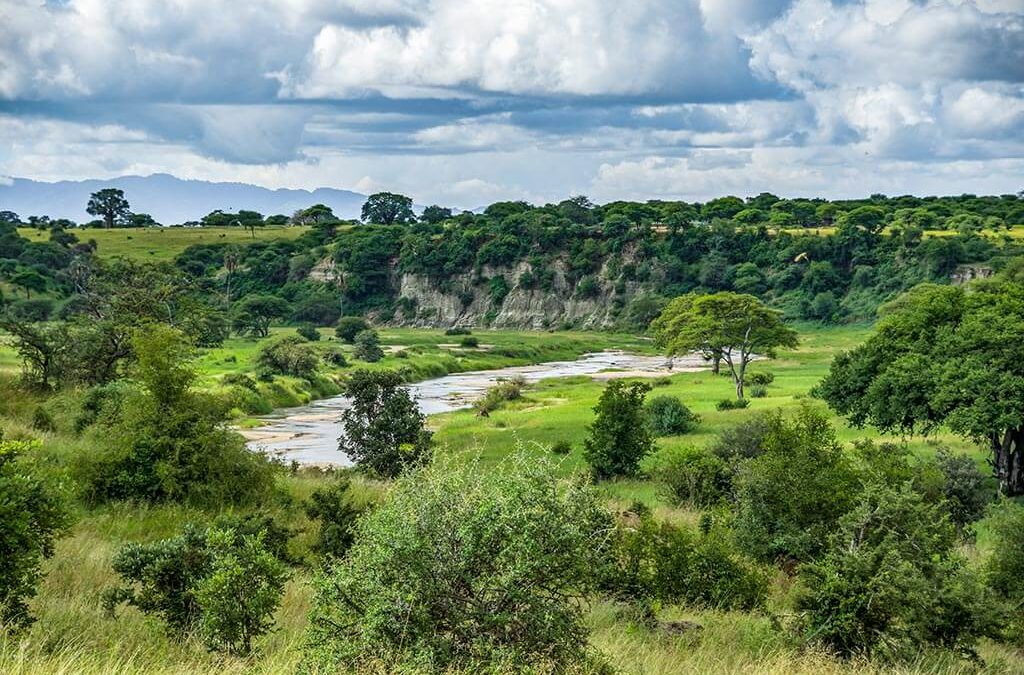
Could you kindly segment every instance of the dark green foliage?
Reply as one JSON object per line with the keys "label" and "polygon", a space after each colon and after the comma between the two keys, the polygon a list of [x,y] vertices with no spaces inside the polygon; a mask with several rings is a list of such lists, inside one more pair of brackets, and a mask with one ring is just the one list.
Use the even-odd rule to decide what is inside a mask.
{"label": "dark green foliage", "polygon": [[287,302],[277,296],[263,295],[255,295],[246,297],[237,303],[233,310],[232,327],[238,334],[259,337],[266,337],[269,333],[269,327],[272,321],[281,319],[287,315],[289,308]]}
{"label": "dark green foliage", "polygon": [[964,527],[978,520],[984,515],[986,508],[996,497],[996,491],[974,461],[968,455],[955,455],[944,449],[937,454],[936,463],[944,479],[943,493],[952,523]]}
{"label": "dark green foliage", "polygon": [[375,670],[467,671],[562,672],[587,665],[592,658],[582,603],[602,556],[610,523],[599,496],[588,486],[560,479],[555,465],[518,453],[497,467],[486,467],[461,457],[435,465],[396,482],[380,505],[358,523],[355,542],[345,558],[315,581],[316,592],[309,636],[306,669],[321,672]]}
{"label": "dark green foliage", "polygon": [[312,493],[304,508],[308,518],[319,522],[317,538],[311,549],[319,555],[328,558],[342,558],[354,541],[355,522],[362,511],[353,505],[349,494],[350,482],[345,478],[339,478],[328,486],[319,488]]}
{"label": "dark green foliage", "polygon": [[142,389],[132,393],[115,414],[106,417],[102,432],[103,444],[98,452],[76,458],[76,468],[91,500],[134,499],[157,502],[171,501],[210,505],[249,503],[267,494],[273,484],[273,467],[264,457],[248,451],[241,436],[224,426],[225,412],[221,401],[191,389],[196,377],[190,362],[190,352],[180,333],[166,327],[154,326],[135,339],[134,348],[137,355],[136,374]]}
{"label": "dark green foliage", "polygon": [[206,530],[187,524],[179,536],[146,544],[128,544],[115,555],[112,565],[124,585],[107,590],[104,603],[112,613],[119,604],[128,604],[144,612],[159,615],[173,635],[182,636],[196,628],[212,649],[244,654],[250,650],[252,639],[269,630],[273,613],[280,601],[286,575],[284,566],[264,545],[264,533],[244,534],[231,529],[210,528]]}
{"label": "dark green foliage", "polygon": [[460,341],[460,346],[466,348],[475,348],[479,347],[479,339],[475,336],[464,336]]}
{"label": "dark green foliage", "polygon": [[370,329],[370,325],[364,318],[357,316],[347,316],[339,318],[335,330],[336,337],[350,344],[354,342],[356,335],[363,331]]}
{"label": "dark green foliage", "polygon": [[965,561],[956,553],[957,533],[939,506],[928,504],[907,485],[900,489],[869,485],[852,510],[842,518],[821,559],[801,567],[801,590],[795,604],[802,613],[801,627],[805,635],[844,656],[863,655],[895,660],[916,658],[924,647],[940,647],[971,657],[978,638],[992,632],[996,618],[992,602],[978,578],[966,568]]}
{"label": "dark green foliage", "polygon": [[768,576],[740,555],[731,544],[728,533],[717,528],[701,533],[654,520],[649,513],[627,514],[628,522],[619,524],[613,536],[608,561],[598,570],[599,584],[605,593],[617,599],[649,605],[656,601],[668,604],[682,603],[703,607],[749,610],[763,605],[768,592]]}
{"label": "dark green foliage", "polygon": [[35,408],[31,425],[33,429],[43,432],[52,432],[56,430],[56,425],[51,414],[41,404]]}
{"label": "dark green foliage", "polygon": [[28,457],[22,457],[36,449],[35,443],[27,441],[5,441],[0,434],[0,552],[2,556],[0,567],[0,626],[15,630],[25,627],[32,621],[26,602],[35,595],[37,584],[42,575],[42,562],[53,554],[55,540],[69,524],[69,516],[58,493],[36,476]]}
{"label": "dark green foliage", "polygon": [[746,382],[753,386],[766,386],[771,384],[775,378],[773,372],[761,371],[757,371],[746,374]]}
{"label": "dark green foliage", "polygon": [[1024,644],[1024,582],[1024,507],[1009,500],[1003,500],[992,508],[986,523],[991,534],[991,550],[984,567],[987,584],[1007,605],[1006,620],[1000,632],[1002,638],[1018,646]]}
{"label": "dark green foliage", "polygon": [[613,380],[606,386],[595,409],[596,418],[589,428],[589,433],[584,442],[584,456],[590,465],[595,476],[600,479],[635,475],[642,459],[653,450],[653,442],[643,410],[644,397],[650,389],[649,384],[638,382],[627,383],[620,380]]}
{"label": "dark green foliage", "polygon": [[1013,347],[1024,330],[1024,287],[1012,283],[996,282],[975,286],[975,292],[967,293],[961,288],[923,284],[889,304],[873,336],[854,350],[838,355],[816,391],[839,413],[847,416],[854,425],[870,424],[885,432],[930,432],[944,424],[964,437],[986,441],[992,454],[992,462],[1001,490],[1012,495],[1024,492],[1024,402],[1019,385],[1024,374],[1024,363]]}
{"label": "dark green foliage", "polygon": [[319,356],[303,337],[295,336],[286,336],[261,347],[257,356],[256,365],[259,372],[264,373],[288,375],[301,378],[312,379],[316,374],[320,364]]}
{"label": "dark green foliage", "polygon": [[768,394],[767,386],[763,385],[754,385],[749,388],[751,398],[766,398]]}
{"label": "dark green foliage", "polygon": [[369,196],[361,211],[361,218],[364,222],[387,225],[412,223],[416,218],[412,208],[412,199],[403,195],[386,192],[380,192]]}
{"label": "dark green foliage", "polygon": [[470,335],[472,331],[468,328],[462,327],[452,327],[445,330],[445,336],[455,336]]}
{"label": "dark green foliage", "polygon": [[244,656],[252,651],[252,641],[272,629],[274,613],[280,604],[287,575],[285,568],[264,546],[261,535],[239,537],[231,530],[214,529],[207,532],[207,545],[212,557],[209,572],[195,587],[195,596],[200,612],[198,632],[210,649]]}
{"label": "dark green foliage", "polygon": [[724,411],[749,408],[749,400],[744,398],[740,399],[725,399],[719,400],[716,404],[716,409],[720,411]]}
{"label": "dark green foliage", "polygon": [[298,335],[308,341],[313,342],[321,341],[321,334],[313,324],[302,324],[296,330]]}
{"label": "dark green foliage", "polygon": [[665,485],[672,499],[679,504],[699,508],[705,508],[720,503],[731,494],[731,484],[733,472],[725,461],[704,448],[689,446],[666,452],[659,460],[654,476]]}
{"label": "dark green foliage", "polygon": [[355,337],[353,355],[357,359],[371,363],[379,361],[385,355],[379,344],[379,338],[377,332],[371,329],[360,331]]}
{"label": "dark green foliage", "polygon": [[410,467],[419,466],[430,460],[431,433],[424,428],[424,418],[404,387],[402,377],[394,371],[372,371],[359,369],[353,372],[346,386],[346,393],[352,400],[352,405],[342,413],[344,433],[339,440],[339,450],[347,455],[358,466],[380,476],[395,477]]}
{"label": "dark green foliage", "polygon": [[551,452],[557,455],[569,455],[572,451],[572,446],[570,442],[563,439],[561,439],[552,444],[551,448]]}
{"label": "dark green foliage", "polygon": [[672,436],[686,434],[696,428],[700,421],[700,417],[687,408],[679,398],[666,395],[653,397],[646,402],[644,409],[647,420],[652,432],[656,436]]}
{"label": "dark green foliage", "polygon": [[769,424],[760,441],[761,453],[741,464],[736,480],[736,531],[738,540],[746,551],[757,558],[767,560],[784,559],[811,560],[822,551],[827,537],[835,528],[839,519],[854,505],[860,486],[857,474],[836,438],[826,416],[806,405],[790,419],[777,415],[768,418]]}

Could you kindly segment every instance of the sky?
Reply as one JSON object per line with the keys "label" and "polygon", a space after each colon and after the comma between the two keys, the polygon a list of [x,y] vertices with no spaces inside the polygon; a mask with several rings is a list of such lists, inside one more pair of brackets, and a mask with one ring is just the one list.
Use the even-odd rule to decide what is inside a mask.
{"label": "sky", "polygon": [[329,187],[406,193],[421,202],[469,209],[507,198],[543,203],[585,193],[598,203],[619,199],[707,199],[727,194],[844,197],[890,194],[1003,194],[1024,190],[1024,0],[227,0],[0,0],[0,181],[19,176],[46,181],[170,173],[183,178],[245,182],[270,187]]}

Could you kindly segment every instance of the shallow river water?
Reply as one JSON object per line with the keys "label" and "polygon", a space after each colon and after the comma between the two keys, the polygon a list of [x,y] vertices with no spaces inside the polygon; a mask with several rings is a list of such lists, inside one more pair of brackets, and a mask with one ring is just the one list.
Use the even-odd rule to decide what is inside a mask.
{"label": "shallow river water", "polygon": [[[469,407],[492,386],[502,379],[519,376],[530,382],[551,378],[575,376],[590,376],[596,379],[611,379],[617,377],[655,377],[675,372],[694,371],[706,368],[705,362],[698,356],[676,357],[670,371],[665,357],[633,354],[619,351],[606,351],[584,355],[576,360],[453,374],[408,385],[409,391],[423,413],[429,415],[443,413]],[[340,414],[349,406],[350,400],[343,395],[323,399],[301,407],[280,410],[264,418],[267,423],[259,427],[242,431],[251,449],[263,451],[286,460],[305,464],[346,466],[351,464],[349,458],[338,450],[338,438],[342,432]]]}

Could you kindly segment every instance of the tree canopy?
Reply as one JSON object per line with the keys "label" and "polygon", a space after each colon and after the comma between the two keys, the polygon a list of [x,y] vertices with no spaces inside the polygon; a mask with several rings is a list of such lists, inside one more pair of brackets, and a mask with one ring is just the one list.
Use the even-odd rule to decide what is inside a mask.
{"label": "tree canopy", "polygon": [[932,432],[943,425],[966,437],[989,444],[995,473],[1003,492],[1014,495],[1024,493],[1024,350],[1020,336],[1024,334],[1024,286],[1006,282],[988,282],[969,288],[926,284],[917,287],[883,308],[883,316],[874,333],[863,345],[837,356],[816,392],[855,425],[869,424],[890,433]]}
{"label": "tree canopy", "polygon": [[114,188],[106,188],[96,192],[91,195],[86,208],[88,214],[103,218],[104,226],[108,229],[127,221],[131,215],[129,203],[122,190]]}
{"label": "tree canopy", "polygon": [[361,218],[364,222],[387,225],[398,224],[407,224],[415,221],[412,199],[403,195],[387,192],[380,192],[369,196],[361,211]]}
{"label": "tree canopy", "polygon": [[797,347],[797,333],[783,323],[780,312],[767,307],[754,296],[729,292],[720,292],[706,295],[687,295],[674,299],[652,324],[656,342],[670,356],[692,352],[699,352],[709,359],[720,359],[728,365],[736,387],[737,399],[743,399],[746,368],[757,355],[773,359],[778,347],[793,348]]}

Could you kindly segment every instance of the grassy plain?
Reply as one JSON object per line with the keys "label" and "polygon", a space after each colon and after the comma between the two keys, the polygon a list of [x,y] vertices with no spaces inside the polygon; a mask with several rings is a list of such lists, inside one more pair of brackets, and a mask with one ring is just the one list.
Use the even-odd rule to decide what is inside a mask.
{"label": "grassy plain", "polygon": [[[164,227],[101,229],[82,229],[73,231],[83,243],[94,239],[97,243],[97,254],[103,258],[122,257],[142,261],[170,262],[190,245],[205,243],[249,243],[253,241],[267,241],[297,238],[309,230],[307,226],[286,227],[282,226],[269,226],[256,229],[254,233],[240,227],[178,228]],[[46,241],[49,237],[49,231],[30,228],[18,228],[18,234],[32,241]]]}
{"label": "grassy plain", "polygon": [[[310,568],[295,570],[277,617],[277,629],[260,643],[260,653],[246,660],[208,654],[198,643],[179,643],[167,637],[158,621],[128,608],[111,617],[103,609],[100,595],[117,581],[109,568],[113,553],[126,542],[156,540],[176,532],[184,522],[208,522],[216,515],[173,505],[154,507],[120,504],[94,508],[76,506],[77,523],[59,544],[31,610],[39,620],[23,638],[0,636],[0,673],[19,675],[137,673],[291,673],[297,671],[310,599]],[[829,674],[866,673],[948,674],[1024,672],[1024,656],[987,642],[981,645],[985,668],[930,653],[899,669],[865,662],[845,662],[797,646],[778,626],[786,621],[784,607],[791,583],[780,575],[767,611],[751,613],[712,611],[688,607],[664,607],[664,618],[695,620],[705,628],[699,633],[673,637],[631,625],[611,603],[597,602],[588,609],[593,643],[619,671],[632,674],[705,673]],[[603,384],[583,378],[544,381],[527,390],[525,399],[482,418],[467,410],[430,418],[444,452],[474,451],[493,461],[520,440],[542,451],[555,440],[568,439],[574,447],[565,464],[566,471],[582,468],[581,442]],[[709,442],[721,429],[767,408],[800,406],[837,351],[855,346],[870,332],[868,326],[824,327],[800,326],[801,348],[753,368],[776,374],[767,398],[755,399],[748,410],[718,412],[714,403],[733,394],[729,379],[705,372],[675,374],[654,393],[678,395],[703,418],[697,431],[687,436],[659,440],[660,447]],[[438,330],[382,330],[389,354],[377,367],[410,366],[422,373],[494,367],[527,361],[565,359],[584,351],[615,347],[650,350],[649,343],[633,337],[601,334],[474,331],[484,348],[470,351],[449,345],[459,340]],[[28,395],[0,397],[0,425],[10,437],[39,436],[45,441],[39,464],[58,476],[76,454],[89,452],[103,439],[70,434],[72,396],[45,402],[58,421],[59,431],[41,434],[29,428],[31,413],[40,400]],[[297,505],[328,478],[313,470],[280,476],[280,497],[264,509],[300,532],[292,543],[294,555],[307,556],[313,530]],[[250,372],[259,342],[233,339],[221,349],[203,352],[198,365],[211,385],[226,373]],[[603,485],[612,503],[641,499],[654,506],[661,517],[690,521],[697,515],[669,504],[656,482],[639,480]],[[358,497],[369,500],[387,489],[383,484],[356,478]],[[870,433],[849,428],[836,419],[841,438],[847,441]],[[945,434],[937,440],[967,451],[973,447]],[[909,439],[914,448],[928,453],[935,447],[922,439]],[[525,350],[511,357],[499,352],[511,349]],[[408,352],[405,359],[394,354],[398,348]]]}

